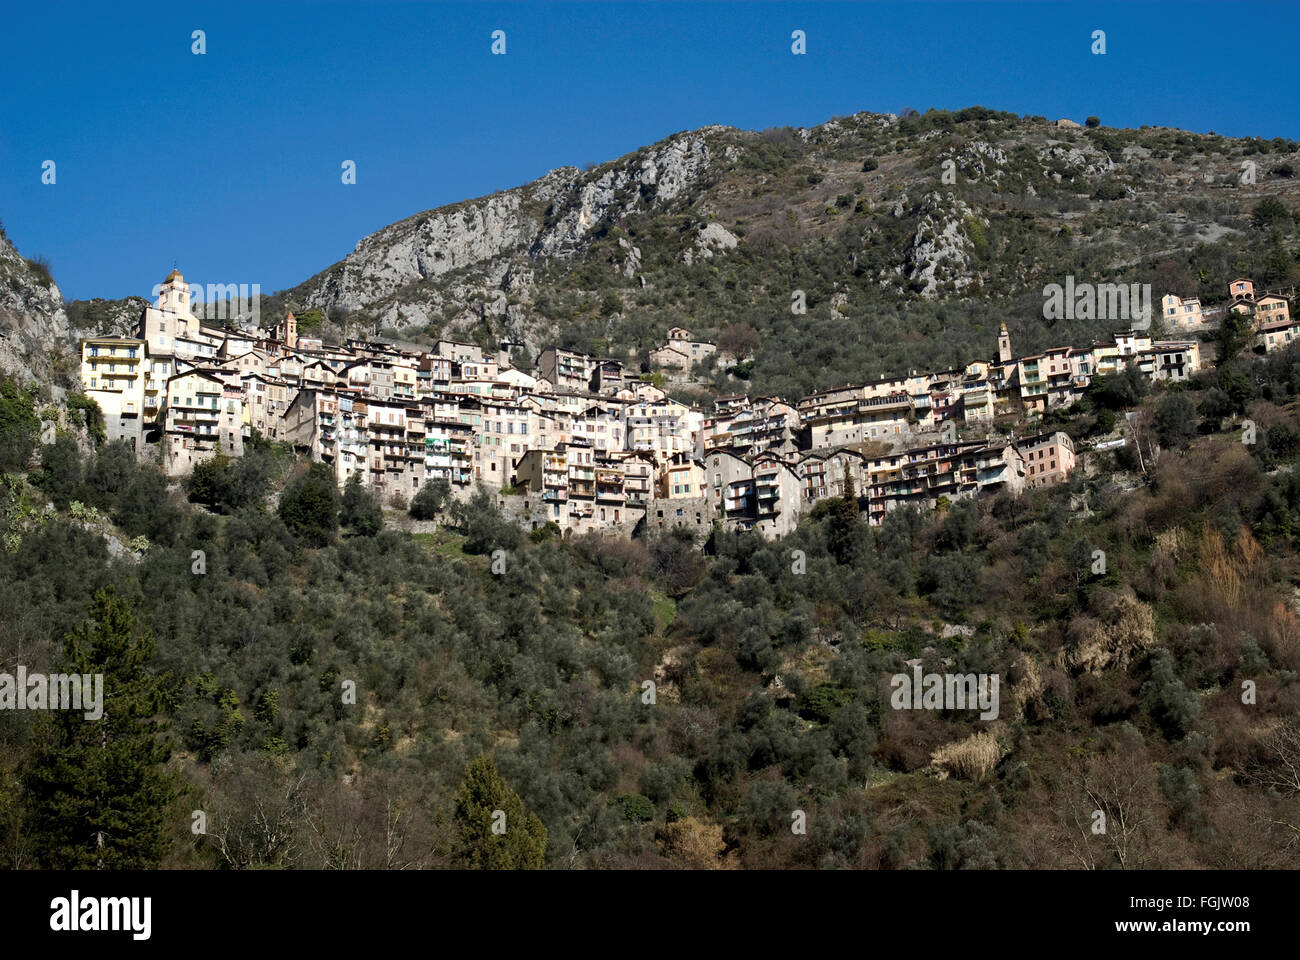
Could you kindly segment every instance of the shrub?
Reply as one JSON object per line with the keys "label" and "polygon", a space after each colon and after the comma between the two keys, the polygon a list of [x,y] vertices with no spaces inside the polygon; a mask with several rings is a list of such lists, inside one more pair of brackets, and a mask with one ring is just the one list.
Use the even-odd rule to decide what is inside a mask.
{"label": "shrub", "polygon": [[375,536],[383,527],[383,514],[382,509],[372,492],[362,486],[359,472],[349,476],[340,504],[340,523],[360,536]]}
{"label": "shrub", "polygon": [[307,545],[313,547],[324,547],[333,541],[338,523],[338,495],[333,472],[327,464],[313,463],[307,473],[289,484],[281,496],[278,514],[290,531]]}
{"label": "shrub", "polygon": [[1261,230],[1270,228],[1275,224],[1290,220],[1292,215],[1287,205],[1276,197],[1266,197],[1258,202],[1254,207],[1252,213],[1252,225]]}
{"label": "shrub", "polygon": [[96,400],[87,396],[76,394],[69,394],[66,400],[68,410],[79,410],[83,412],[83,419],[89,436],[96,447],[102,446],[106,441],[105,421],[101,410]]}
{"label": "shrub", "polygon": [[814,722],[827,723],[831,721],[837,712],[851,697],[851,691],[823,683],[806,691],[798,699],[798,712],[801,717]]}
{"label": "shrub", "polygon": [[412,499],[409,508],[409,513],[412,518],[419,521],[428,521],[435,520],[445,508],[450,497],[450,483],[446,479],[437,478],[428,481],[420,488]]}
{"label": "shrub", "polygon": [[515,525],[507,521],[496,508],[489,493],[481,487],[469,502],[455,502],[451,508],[452,523],[467,537],[462,547],[467,554],[487,554],[497,549],[511,550],[519,548],[523,542],[523,532]]}
{"label": "shrub", "polygon": [[1197,413],[1193,403],[1185,394],[1178,393],[1163,398],[1156,407],[1155,421],[1157,437],[1162,446],[1180,449],[1186,448],[1196,434],[1197,422]]}
{"label": "shrub", "polygon": [[561,536],[562,532],[560,527],[553,522],[549,521],[543,525],[533,530],[529,534],[530,541],[534,543],[542,543],[548,540]]}
{"label": "shrub", "polygon": [[627,794],[619,797],[617,803],[625,819],[635,823],[649,822],[653,819],[655,811],[654,804],[646,796],[639,794]]}
{"label": "shrub", "polygon": [[1172,656],[1164,649],[1157,649],[1151,657],[1151,678],[1142,686],[1140,695],[1148,711],[1170,741],[1185,737],[1200,711],[1200,702],[1178,677]]}
{"label": "shrub", "polygon": [[974,734],[966,739],[942,746],[933,753],[931,759],[936,766],[959,778],[973,781],[982,779],[994,770],[1002,755],[1002,750],[993,734],[985,730]]}
{"label": "shrub", "polygon": [[57,507],[62,510],[79,495],[83,473],[80,453],[76,443],[70,435],[61,434],[56,437],[55,442],[42,448],[41,457],[41,472],[34,477],[34,482],[51,497]]}
{"label": "shrub", "polygon": [[265,495],[269,486],[271,464],[269,454],[261,449],[247,450],[244,456],[233,459],[221,452],[195,466],[187,482],[188,497],[191,502],[200,503],[227,512],[258,504]]}
{"label": "shrub", "polygon": [[0,470],[19,470],[24,469],[36,446],[40,428],[31,391],[20,391],[17,382],[5,376],[0,382]]}

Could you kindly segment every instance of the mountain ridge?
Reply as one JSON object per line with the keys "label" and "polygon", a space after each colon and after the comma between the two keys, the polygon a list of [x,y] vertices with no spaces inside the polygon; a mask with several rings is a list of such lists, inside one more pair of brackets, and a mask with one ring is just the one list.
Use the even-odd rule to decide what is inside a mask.
{"label": "mountain ridge", "polygon": [[[1269,236],[1250,225],[1250,205],[1273,195],[1295,204],[1297,144],[1152,128],[1071,127],[976,107],[909,117],[863,112],[808,128],[749,131],[718,125],[677,133],[587,171],[562,166],[527,184],[413,215],[360,239],[352,254],[271,300],[272,309],[320,309],[341,327],[525,344],[531,354],[553,344],[640,361],[669,327],[681,325],[708,337],[733,322],[754,324],[772,349],[759,351],[755,389],[796,395],[833,382],[958,360],[978,344],[986,353],[1003,318],[1031,349],[1109,335],[1105,323],[1052,326],[1041,319],[1041,286],[1070,274],[1100,282],[1149,282],[1212,302],[1232,272],[1265,275],[1251,249]],[[833,363],[830,379],[812,378],[781,368],[780,357],[801,357],[806,369],[827,369],[818,344],[827,340],[878,348],[876,362]],[[792,332],[790,305],[795,290],[803,290],[809,309]],[[1254,183],[1243,182],[1242,165],[1248,160],[1260,168]],[[944,341],[925,349],[900,347],[931,337]],[[1284,248],[1296,236],[1293,218],[1282,231]]]}

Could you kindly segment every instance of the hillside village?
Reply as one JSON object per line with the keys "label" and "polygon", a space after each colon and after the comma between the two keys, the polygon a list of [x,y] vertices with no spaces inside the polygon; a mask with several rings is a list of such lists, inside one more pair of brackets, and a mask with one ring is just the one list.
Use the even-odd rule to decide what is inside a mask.
{"label": "hillside village", "polygon": [[[896,507],[1060,483],[1082,455],[1066,432],[1041,430],[1042,414],[1075,403],[1097,376],[1117,374],[1132,364],[1152,381],[1185,380],[1202,367],[1198,332],[1228,310],[1249,317],[1259,351],[1276,351],[1300,335],[1286,296],[1260,291],[1246,278],[1232,281],[1228,305],[1213,313],[1172,293],[1160,300],[1164,328],[1185,337],[1154,340],[1148,331],[1126,330],[1086,348],[1064,347],[1018,358],[1003,323],[993,359],[974,358],[960,369],[918,372],[820,391],[792,403],[777,396],[722,396],[708,410],[687,406],[621,362],[552,347],[542,351],[532,372],[512,366],[506,348],[495,357],[478,345],[441,339],[430,349],[353,338],[338,347],[300,334],[292,312],[269,329],[212,325],[195,315],[185,277],[173,269],[140,319],[136,337],[92,336],[81,343],[81,384],[103,411],[108,438],[125,440],[141,458],[157,455],[168,475],[180,478],[218,451],[237,458],[252,435],[284,443],[332,467],[340,486],[352,476],[393,503],[409,500],[427,483],[445,480],[452,495],[464,499],[480,484],[494,491],[505,516],[530,530],[553,523],[563,531],[633,533],[639,525],[707,530],[717,521],[772,537],[786,535],[817,502],[852,490],[872,525]],[[676,326],[650,358],[654,367],[672,377],[685,376],[717,347]]]}

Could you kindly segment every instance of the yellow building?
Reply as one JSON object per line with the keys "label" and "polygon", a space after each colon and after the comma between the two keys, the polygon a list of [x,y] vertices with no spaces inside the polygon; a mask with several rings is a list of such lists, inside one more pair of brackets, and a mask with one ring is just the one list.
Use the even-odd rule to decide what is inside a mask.
{"label": "yellow building", "polygon": [[1198,326],[1203,323],[1202,307],[1199,298],[1182,298],[1172,294],[1166,294],[1162,299],[1162,315],[1168,328],[1174,330],[1180,327]]}
{"label": "yellow building", "polygon": [[147,375],[147,352],[144,340],[130,338],[101,337],[82,340],[81,381],[86,395],[97,402],[104,417],[107,438],[110,442],[120,439],[127,441],[133,449],[139,450],[143,441],[145,417],[145,383]]}

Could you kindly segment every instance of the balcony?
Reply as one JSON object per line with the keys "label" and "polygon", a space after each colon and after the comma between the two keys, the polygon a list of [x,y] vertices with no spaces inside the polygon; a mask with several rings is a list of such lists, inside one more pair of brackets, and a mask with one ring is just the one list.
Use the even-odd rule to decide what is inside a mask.
{"label": "balcony", "polygon": [[876,410],[894,408],[906,408],[912,406],[912,400],[908,395],[869,398],[858,402],[857,407],[859,411]]}

